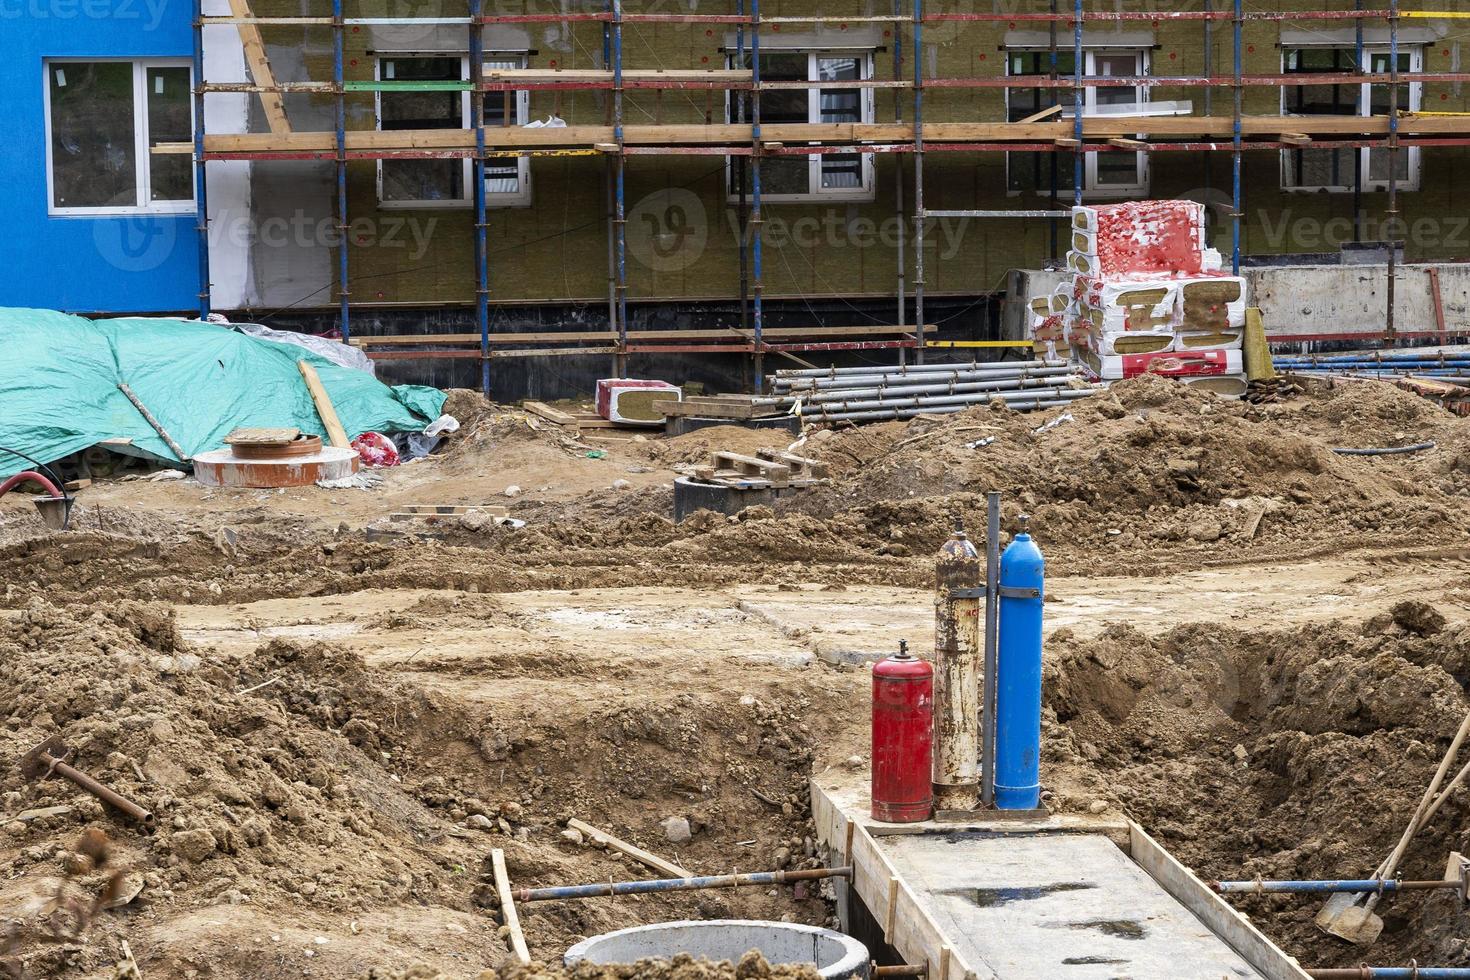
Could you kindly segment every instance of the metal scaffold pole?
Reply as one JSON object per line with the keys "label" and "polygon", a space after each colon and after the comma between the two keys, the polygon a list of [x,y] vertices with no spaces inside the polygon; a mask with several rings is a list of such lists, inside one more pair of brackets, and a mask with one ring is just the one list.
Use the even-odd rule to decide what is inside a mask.
{"label": "metal scaffold pole", "polygon": [[[906,326],[906,268],[904,184],[905,178],[902,154],[894,154],[895,169],[896,264],[897,272],[897,314],[896,327]],[[895,83],[903,80],[903,52],[901,24],[898,19],[901,15],[901,0],[893,0],[894,25],[893,36],[894,41],[893,76]],[[902,124],[903,101],[900,89],[895,87],[893,94],[895,124]],[[921,329],[913,334],[921,352],[924,337]],[[899,364],[906,364],[906,348],[899,347]]]}
{"label": "metal scaffold pole", "polygon": [[616,240],[616,277],[618,353],[617,375],[622,378],[626,371],[627,324],[627,263],[625,182],[626,178],[626,155],[624,143],[623,16],[622,0],[612,0],[613,110],[616,151],[614,224]]}
{"label": "metal scaffold pole", "polygon": [[335,93],[335,147],[339,262],[338,267],[339,291],[339,327],[343,344],[350,341],[349,229],[347,184],[345,78],[345,26],[342,0],[332,0],[333,54],[333,82]]}
{"label": "metal scaffold pole", "polygon": [[1234,0],[1233,35],[1233,67],[1234,85],[1233,92],[1232,211],[1232,275],[1240,275],[1242,197],[1242,105],[1243,97],[1242,74],[1242,46],[1243,0]]}
{"label": "metal scaffold pole", "polygon": [[[612,157],[604,154],[604,168],[606,207],[607,253],[608,329],[610,334],[619,334],[617,276],[615,162]],[[612,70],[612,25],[610,19],[602,24],[603,45],[602,54],[602,66],[604,70]],[[620,378],[623,373],[624,351],[619,347],[613,355],[613,375]],[[605,109],[605,119],[610,120],[612,108],[609,100]],[[607,0],[606,9],[610,18],[613,12],[612,0]]]}
{"label": "metal scaffold pole", "polygon": [[1398,133],[1398,85],[1399,81],[1398,0],[1389,0],[1389,32],[1390,38],[1389,71],[1390,79],[1389,90],[1388,177],[1387,226],[1389,232],[1386,236],[1388,243],[1385,341],[1391,345],[1396,341],[1395,311],[1398,231],[1399,226],[1397,193],[1398,185],[1397,177],[1400,152]]}
{"label": "metal scaffold pole", "polygon": [[[486,188],[486,139],[484,113],[485,94],[482,90],[484,75],[484,45],[482,9],[483,0],[469,0],[470,34],[471,123],[475,131],[475,156],[472,167],[475,218],[474,259],[476,267],[476,321],[481,343],[481,390],[485,398],[490,398],[491,384],[489,329],[488,215]],[[504,95],[507,114],[515,94],[507,91]]]}
{"label": "metal scaffold pole", "polygon": [[1073,36],[1074,70],[1073,74],[1074,106],[1073,137],[1075,144],[1073,151],[1074,159],[1074,181],[1073,202],[1076,207],[1082,205],[1085,180],[1085,157],[1082,149],[1084,134],[1083,122],[1085,95],[1083,85],[1084,59],[1083,46],[1083,0],[1074,0]]}
{"label": "metal scaffold pole", "polygon": [[760,8],[760,0],[751,0],[751,67],[752,73],[751,132],[753,155],[751,190],[751,249],[753,317],[753,390],[759,395],[763,390],[763,276],[762,259],[763,231],[761,163],[763,158],[761,138]]}
{"label": "metal scaffold pole", "polygon": [[922,363],[924,349],[922,343],[925,322],[924,295],[926,283],[924,257],[926,215],[924,197],[923,70],[923,0],[914,0],[912,28],[913,34],[913,62],[914,112],[913,127],[914,149],[914,204],[915,226],[914,242],[915,264],[914,290],[916,335],[922,340],[916,350],[916,363]]}
{"label": "metal scaffold pole", "polygon": [[196,212],[196,227],[198,251],[198,274],[199,278],[198,309],[200,320],[207,320],[211,312],[210,253],[208,222],[208,204],[205,147],[206,128],[204,98],[205,70],[203,32],[203,0],[194,0],[194,42],[193,59],[194,91],[193,95],[194,115],[193,135],[194,141]]}

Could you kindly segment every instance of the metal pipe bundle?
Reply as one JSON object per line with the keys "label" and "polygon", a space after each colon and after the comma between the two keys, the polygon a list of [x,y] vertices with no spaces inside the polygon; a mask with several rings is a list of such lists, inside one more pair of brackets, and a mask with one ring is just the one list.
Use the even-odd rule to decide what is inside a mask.
{"label": "metal pipe bundle", "polygon": [[1065,367],[1023,369],[1012,371],[989,370],[950,372],[929,372],[913,375],[868,374],[833,380],[804,380],[794,385],[777,384],[773,395],[769,397],[776,401],[790,401],[796,396],[871,387],[906,387],[1070,376],[1075,372]]}
{"label": "metal pipe bundle", "polygon": [[1098,390],[1069,387],[1077,376],[1074,369],[1058,361],[1032,360],[1011,362],[983,362],[780,371],[769,379],[774,394],[755,401],[760,406],[783,408],[798,406],[802,414],[818,422],[857,421],[909,418],[923,413],[949,414],[998,399],[1014,409],[1025,410],[1063,405]]}
{"label": "metal pipe bundle", "polygon": [[789,407],[799,401],[805,406],[821,407],[825,405],[840,404],[869,400],[894,401],[916,398],[933,401],[944,397],[970,395],[989,392],[1006,392],[1052,388],[1066,388],[1072,379],[1070,375],[1052,378],[1032,379],[1004,379],[989,381],[948,384],[844,389],[782,399],[767,399],[756,402],[779,407]]}
{"label": "metal pipe bundle", "polygon": [[996,368],[1017,369],[1036,367],[1066,367],[1065,361],[1029,360],[1027,361],[993,362],[972,361],[960,364],[950,363],[852,367],[848,368],[800,369],[780,370],[772,377],[776,383],[803,378],[838,378],[855,375],[879,373],[892,374],[910,374],[937,371],[971,370]]}
{"label": "metal pipe bundle", "polygon": [[875,398],[828,404],[824,403],[804,407],[804,415],[815,420],[832,420],[872,411],[894,411],[911,410],[917,413],[951,407],[959,410],[997,400],[1005,402],[1008,407],[1029,406],[1036,401],[1059,404],[1094,394],[1095,390],[1050,387],[1045,389],[973,392],[946,396],[915,396],[895,398]]}
{"label": "metal pipe bundle", "polygon": [[[820,422],[853,421],[875,421],[911,418],[921,415],[932,415],[955,414],[966,410],[974,403],[966,404],[931,406],[917,408],[881,409],[835,413],[817,417]],[[1034,397],[1035,401],[1007,401],[1007,407],[1017,411],[1030,411],[1062,406],[1072,404],[1077,398],[1095,394],[1090,390],[1062,392],[1045,397],[1027,396]]]}

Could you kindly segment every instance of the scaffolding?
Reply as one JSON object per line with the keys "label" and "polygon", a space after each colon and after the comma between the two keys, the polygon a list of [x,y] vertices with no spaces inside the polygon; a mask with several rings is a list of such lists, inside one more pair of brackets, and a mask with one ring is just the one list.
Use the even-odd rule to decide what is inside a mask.
{"label": "scaffolding", "polygon": [[[618,0],[599,11],[486,15],[482,0],[468,0],[465,17],[345,17],[343,0],[333,0],[331,17],[253,17],[247,0],[230,0],[230,16],[204,16],[202,0],[195,0],[195,131],[192,145],[158,147],[159,152],[192,152],[196,164],[201,318],[210,314],[207,162],[219,160],[335,162],[339,330],[345,343],[352,340],[347,163],[354,160],[467,159],[472,163],[476,333],[374,338],[396,348],[478,343],[476,349],[374,351],[375,359],[479,358],[482,390],[489,394],[492,362],[505,357],[610,354],[619,377],[632,353],[740,352],[751,357],[753,387],[760,392],[766,353],[796,359],[799,352],[892,349],[921,361],[933,327],[925,324],[924,226],[939,218],[1034,218],[1050,220],[1053,252],[1066,211],[1059,206],[1055,165],[1048,210],[927,210],[924,195],[926,153],[1041,152],[1072,155],[1074,203],[1082,204],[1087,153],[1231,153],[1231,267],[1240,274],[1243,154],[1257,150],[1383,148],[1389,152],[1386,218],[1398,220],[1398,153],[1405,147],[1470,146],[1470,125],[1461,113],[1401,113],[1398,87],[1405,82],[1466,82],[1470,73],[1399,71],[1399,24],[1409,18],[1465,19],[1470,12],[1400,11],[1396,0],[1386,8],[1340,10],[1246,11],[1238,0],[1227,10],[1149,11],[1088,11],[1081,0],[1065,11],[997,13],[929,12],[923,0],[887,15],[762,16],[759,0],[735,1],[729,14],[626,12]],[[897,323],[885,328],[767,328],[764,301],[762,159],[827,153],[912,155],[913,276],[906,279],[906,243],[898,237]],[[565,154],[600,153],[608,159],[608,328],[606,332],[492,333],[485,168],[492,158]],[[625,185],[629,157],[663,154],[723,155],[732,159],[738,182],[742,329],[629,330]],[[893,123],[762,123],[760,94],[814,83],[762,80],[760,60],[763,27],[862,23],[892,26],[895,77],[844,80],[830,88],[894,90]],[[1045,76],[924,77],[924,25],[960,22],[1037,23],[1050,28],[1050,72]],[[345,79],[345,31],[365,26],[467,27],[470,78],[462,83]],[[1084,74],[1084,24],[1100,23],[1200,21],[1205,32],[1205,75],[1100,76]],[[1243,73],[1243,25],[1252,21],[1353,21],[1357,71],[1250,75]],[[602,24],[603,69],[521,69],[484,71],[484,30],[506,24],[569,24]],[[634,71],[623,66],[623,30],[633,24],[726,25],[736,29],[736,69]],[[351,94],[388,91],[463,91],[471,94],[468,130],[347,130],[347,99]],[[486,127],[482,92],[609,91],[611,124],[547,128]],[[1072,119],[1057,118],[1057,107],[1020,121],[925,122],[926,90],[1028,88],[1072,92]],[[1249,86],[1386,84],[1390,101],[1387,115],[1245,115],[1242,96]],[[750,93],[733,101],[733,123],[626,125],[625,91],[698,89]],[[258,29],[270,25],[331,28],[333,77],[330,82],[275,82]],[[1086,115],[1083,104],[1088,87],[1199,87],[1207,93],[1205,116]],[[254,93],[264,100],[272,132],[213,136],[204,130],[206,93]],[[203,27],[226,24],[239,29],[252,76],[251,83],[211,83],[205,78]],[[335,97],[335,131],[295,133],[285,123],[281,95],[310,92]],[[1364,71],[1364,21],[1387,21],[1390,47],[1387,72]],[[1215,75],[1211,27],[1221,21],[1231,25],[1232,71]],[[1390,242],[1386,340],[1395,338],[1393,311],[1397,242]],[[1071,24],[1072,74],[1058,74],[1059,27]],[[1231,115],[1209,115],[1210,95],[1221,88],[1232,91]],[[902,28],[909,29],[912,75],[905,76]],[[912,119],[904,121],[902,92],[912,92]],[[900,165],[896,196],[901,216],[905,206]],[[969,346],[1008,346],[1004,341],[971,341]],[[909,296],[916,316],[906,324]]]}

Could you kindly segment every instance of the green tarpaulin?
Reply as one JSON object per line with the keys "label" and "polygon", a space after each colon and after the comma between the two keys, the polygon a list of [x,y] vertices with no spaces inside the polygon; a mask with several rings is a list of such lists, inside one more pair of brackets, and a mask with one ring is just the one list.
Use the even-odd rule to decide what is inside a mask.
{"label": "green tarpaulin", "polygon": [[[386,433],[420,430],[441,413],[446,395],[436,389],[414,386],[388,387],[363,371],[345,368],[303,348],[250,337],[216,324],[162,319],[130,318],[93,321],[52,311],[0,308],[0,445],[49,462],[109,439],[130,439],[133,448],[167,460],[178,458],[117,386],[124,382],[189,456],[224,446],[224,438],[236,427],[295,427],[306,433],[325,434],[296,362],[304,359],[315,367],[350,438],[368,430]],[[0,477],[28,468],[28,463],[0,452]]]}

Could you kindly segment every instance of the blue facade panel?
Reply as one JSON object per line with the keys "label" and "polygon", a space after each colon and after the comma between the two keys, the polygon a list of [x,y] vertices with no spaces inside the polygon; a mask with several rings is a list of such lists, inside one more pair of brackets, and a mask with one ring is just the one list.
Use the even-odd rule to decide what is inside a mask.
{"label": "blue facade panel", "polygon": [[0,148],[0,194],[4,198],[7,228],[0,238],[0,306],[29,306],[77,312],[171,312],[198,309],[198,252],[194,214],[55,217],[48,207],[46,91],[46,59],[193,58],[192,3],[188,0],[0,0],[0,43],[6,56],[0,62],[0,100],[8,134]]}

